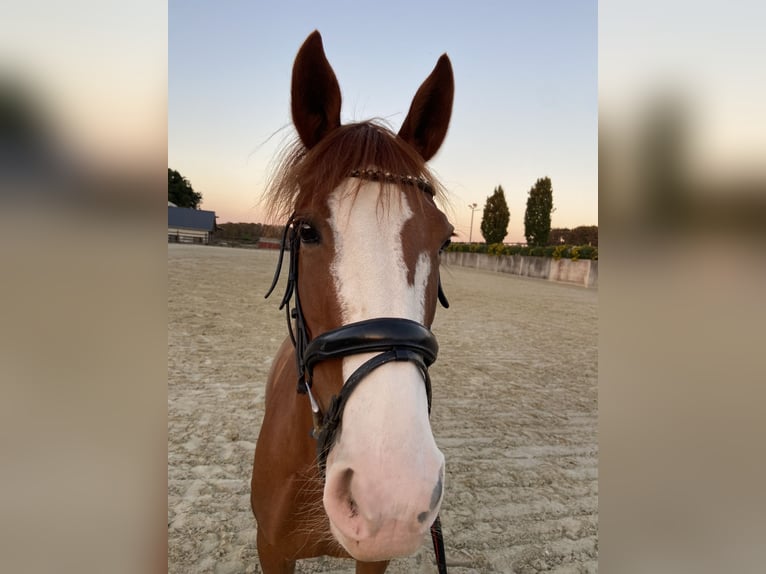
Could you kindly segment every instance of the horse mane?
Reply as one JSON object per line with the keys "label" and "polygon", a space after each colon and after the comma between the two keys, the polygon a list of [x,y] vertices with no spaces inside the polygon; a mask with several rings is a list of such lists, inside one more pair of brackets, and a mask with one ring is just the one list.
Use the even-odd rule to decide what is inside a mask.
{"label": "horse mane", "polygon": [[268,182],[264,198],[270,221],[284,221],[300,203],[315,208],[355,170],[374,169],[398,175],[427,179],[434,191],[434,199],[446,203],[446,195],[443,188],[417,151],[386,127],[373,120],[343,125],[335,129],[309,150],[298,138],[284,149],[278,157],[278,162]]}

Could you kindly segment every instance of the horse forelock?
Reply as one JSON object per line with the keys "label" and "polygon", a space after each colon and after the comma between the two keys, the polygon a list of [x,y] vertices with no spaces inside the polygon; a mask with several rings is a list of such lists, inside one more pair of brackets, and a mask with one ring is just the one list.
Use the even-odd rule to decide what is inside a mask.
{"label": "horse forelock", "polygon": [[[428,181],[434,192],[433,199],[445,206],[448,199],[443,188],[418,152],[389,129],[378,122],[369,121],[347,124],[336,129],[309,151],[298,139],[284,149],[268,182],[265,198],[269,219],[276,221],[285,220],[297,207],[307,211],[319,211],[328,197],[352,172],[362,169],[373,169],[401,176],[410,176]],[[417,202],[428,200],[426,194],[419,194]],[[389,198],[389,194],[379,194],[382,202]],[[357,194],[361,186],[361,179],[356,184]],[[385,182],[381,180],[379,185],[383,186]]]}

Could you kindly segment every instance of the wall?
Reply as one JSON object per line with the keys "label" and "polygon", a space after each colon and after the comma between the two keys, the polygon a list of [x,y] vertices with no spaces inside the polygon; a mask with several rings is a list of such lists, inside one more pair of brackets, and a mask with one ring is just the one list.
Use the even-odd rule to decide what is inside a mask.
{"label": "wall", "polygon": [[172,227],[168,226],[168,242],[195,243],[200,243],[209,244],[209,233],[204,230],[194,229],[188,228]]}
{"label": "wall", "polygon": [[447,252],[442,254],[442,262],[451,265],[457,265],[548,280],[575,284],[594,288],[598,286],[598,260],[580,260],[562,259],[556,260],[552,258],[515,255],[498,256],[476,253],[454,252]]}

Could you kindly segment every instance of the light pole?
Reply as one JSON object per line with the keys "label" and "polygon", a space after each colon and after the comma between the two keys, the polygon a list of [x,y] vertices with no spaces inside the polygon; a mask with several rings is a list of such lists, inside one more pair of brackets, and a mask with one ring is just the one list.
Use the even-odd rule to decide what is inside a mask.
{"label": "light pole", "polygon": [[469,209],[471,209],[471,221],[469,235],[469,245],[472,241],[472,233],[473,221],[474,213],[478,208],[477,203],[473,203],[468,205]]}

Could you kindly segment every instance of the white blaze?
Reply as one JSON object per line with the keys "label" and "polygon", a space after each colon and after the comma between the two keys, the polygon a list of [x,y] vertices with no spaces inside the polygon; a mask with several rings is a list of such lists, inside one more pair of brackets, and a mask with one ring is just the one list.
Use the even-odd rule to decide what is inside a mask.
{"label": "white blaze", "polygon": [[381,188],[378,182],[364,182],[357,197],[353,200],[349,197],[354,183],[341,186],[328,199],[331,216],[330,220],[335,242],[335,258],[331,269],[341,307],[343,324],[378,317],[401,317],[411,319],[422,323],[425,315],[425,293],[430,271],[430,261],[426,253],[421,253],[417,261],[414,283],[410,286],[407,280],[408,272],[403,253],[401,235],[404,224],[414,216],[404,195],[393,189],[390,205],[383,206],[379,202]]}
{"label": "white blaze", "polygon": [[[328,458],[325,503],[333,532],[348,550],[364,551],[367,558],[413,552],[420,543],[420,537],[427,529],[437,508],[433,501],[435,485],[441,484],[444,458],[436,446],[430,429],[425,385],[419,369],[410,362],[391,362],[372,371],[352,394],[344,412],[341,434]],[[342,184],[328,199],[335,249],[331,272],[341,309],[343,324],[379,317],[405,318],[423,323],[425,315],[425,296],[431,269],[428,253],[418,253],[413,283],[409,283],[402,243],[402,229],[414,215],[405,196],[396,189],[373,182],[364,182],[354,200],[351,192],[358,181]],[[375,353],[366,353],[343,358],[343,381]],[[343,491],[343,475],[353,469],[350,492],[337,496],[338,490]],[[389,192],[391,196],[380,203],[380,194]],[[354,512],[348,510],[349,500],[353,500]]]}

